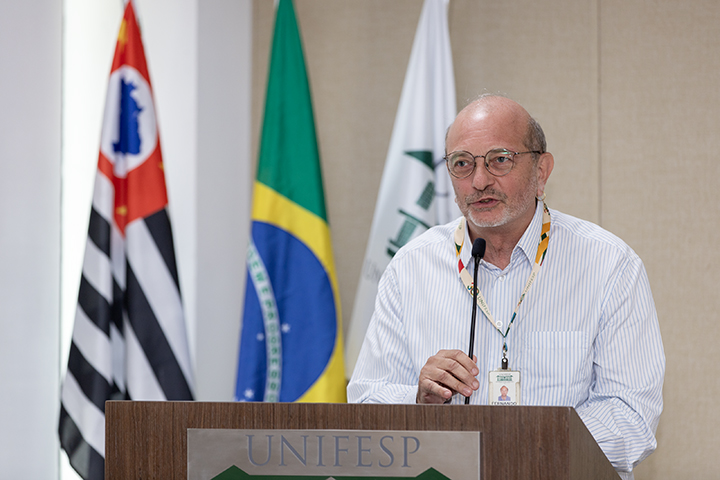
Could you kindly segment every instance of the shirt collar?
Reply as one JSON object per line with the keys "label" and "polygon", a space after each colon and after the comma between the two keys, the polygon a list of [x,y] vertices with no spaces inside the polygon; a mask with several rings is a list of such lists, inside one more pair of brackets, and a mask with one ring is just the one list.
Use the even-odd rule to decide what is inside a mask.
{"label": "shirt collar", "polygon": [[542,227],[543,217],[543,202],[539,201],[536,201],[536,210],[534,214],[533,219],[516,246],[513,252],[511,263],[520,252],[524,254],[530,264],[534,264],[538,249],[538,244]]}

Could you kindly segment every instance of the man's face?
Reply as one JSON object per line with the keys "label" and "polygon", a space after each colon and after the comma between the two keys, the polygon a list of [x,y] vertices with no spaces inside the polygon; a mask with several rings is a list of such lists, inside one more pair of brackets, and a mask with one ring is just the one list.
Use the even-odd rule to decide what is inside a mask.
{"label": "man's face", "polygon": [[500,390],[500,392],[502,397],[506,397],[508,392],[508,388],[506,386],[502,386]]}
{"label": "man's face", "polygon": [[[538,167],[532,154],[515,155],[515,166],[506,176],[496,177],[489,173],[484,165],[484,158],[478,158],[475,170],[469,177],[463,179],[451,178],[459,208],[470,224],[471,231],[475,227],[480,229],[493,228],[498,230],[502,228],[524,230],[534,214],[535,206],[535,198],[544,187],[544,179],[538,175]],[[447,142],[447,153],[463,150],[475,155],[483,155],[491,149],[504,148],[514,152],[524,152],[528,150],[524,143],[527,130],[527,117],[523,117],[510,109],[492,109],[478,108],[468,112],[462,112],[449,131]]]}

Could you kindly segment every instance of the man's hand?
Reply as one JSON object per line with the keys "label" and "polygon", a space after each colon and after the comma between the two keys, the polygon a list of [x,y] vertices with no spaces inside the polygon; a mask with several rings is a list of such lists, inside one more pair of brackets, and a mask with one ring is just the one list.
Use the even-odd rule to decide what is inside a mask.
{"label": "man's hand", "polygon": [[463,352],[459,350],[441,350],[435,355],[430,357],[420,372],[416,402],[422,404],[441,404],[451,399],[454,393],[458,393],[466,397],[479,388],[479,383],[476,378],[479,372],[476,363],[478,358],[474,356],[472,360]]}

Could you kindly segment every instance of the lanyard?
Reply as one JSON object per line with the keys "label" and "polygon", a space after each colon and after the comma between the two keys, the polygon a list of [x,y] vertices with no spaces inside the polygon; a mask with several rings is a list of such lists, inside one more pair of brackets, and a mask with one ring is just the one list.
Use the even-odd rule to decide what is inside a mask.
{"label": "lanyard", "polygon": [[[502,330],[502,323],[495,321],[484,297],[478,289],[478,305],[482,311],[494,327],[499,331],[503,338],[503,366],[507,365],[507,348],[506,339],[509,332],[510,328],[517,316],[518,310],[531,286],[534,282],[547,252],[549,242],[550,216],[547,205],[543,201],[543,220],[536,258],[532,270],[513,313],[512,317],[504,333]],[[465,238],[466,219],[462,218],[454,234],[454,239],[460,277],[468,292],[472,295],[474,288],[472,278],[462,261],[460,257]]]}

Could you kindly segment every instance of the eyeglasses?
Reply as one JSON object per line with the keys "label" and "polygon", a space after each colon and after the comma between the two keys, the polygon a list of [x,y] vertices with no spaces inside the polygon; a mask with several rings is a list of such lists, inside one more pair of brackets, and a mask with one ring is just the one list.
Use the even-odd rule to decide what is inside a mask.
{"label": "eyeglasses", "polygon": [[475,171],[477,158],[484,158],[484,164],[488,172],[497,177],[505,176],[511,171],[515,163],[515,156],[529,153],[536,154],[543,154],[539,151],[514,152],[501,148],[488,151],[485,155],[474,156],[468,152],[464,151],[455,151],[445,156],[450,174],[459,179],[465,178],[471,175]]}

